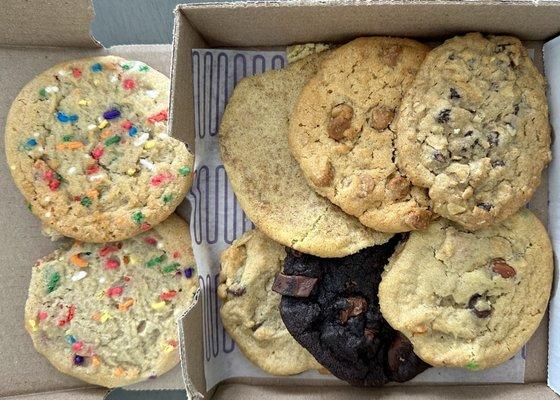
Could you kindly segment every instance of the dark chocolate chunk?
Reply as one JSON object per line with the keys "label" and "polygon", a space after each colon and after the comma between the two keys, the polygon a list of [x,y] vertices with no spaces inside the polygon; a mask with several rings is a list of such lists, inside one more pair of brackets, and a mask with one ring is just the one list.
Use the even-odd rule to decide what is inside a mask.
{"label": "dark chocolate chunk", "polygon": [[344,324],[348,321],[349,317],[357,316],[361,314],[367,310],[367,302],[364,298],[360,297],[350,297],[345,300],[348,302],[348,306],[340,312],[339,317],[340,321]]}
{"label": "dark chocolate chunk", "polygon": [[496,160],[491,162],[492,167],[501,167],[505,166],[505,162],[501,160]]}
{"label": "dark chocolate chunk", "polygon": [[243,295],[246,291],[246,288],[242,287],[238,287],[240,288],[229,288],[228,287],[227,292],[233,295],[238,297]]}
{"label": "dark chocolate chunk", "polygon": [[283,295],[280,305],[280,312],[284,323],[291,335],[304,347],[326,368],[335,376],[357,386],[372,386],[381,385],[391,381],[405,381],[411,379],[429,367],[414,354],[411,345],[400,336],[384,319],[380,312],[377,292],[384,267],[402,236],[397,235],[384,245],[371,247],[352,255],[340,258],[321,258],[304,254],[295,258],[288,249],[282,274],[290,276],[304,276],[317,279],[314,289],[306,299]]}
{"label": "dark chocolate chunk", "polygon": [[276,277],[272,287],[272,290],[284,296],[303,297],[307,297],[311,293],[318,278],[313,278],[305,276],[292,276],[279,273]]}
{"label": "dark chocolate chunk", "polygon": [[472,311],[478,318],[486,318],[490,316],[492,312],[492,309],[482,310],[477,309],[476,306],[477,302],[482,296],[478,294],[475,295],[470,298],[468,305],[468,306]]}
{"label": "dark chocolate chunk", "polygon": [[476,206],[488,212],[493,208],[493,205],[489,203],[480,203]]}
{"label": "dark chocolate chunk", "polygon": [[487,136],[488,141],[491,147],[494,147],[498,145],[499,143],[499,136],[498,132],[492,131],[494,132],[490,132]]}
{"label": "dark chocolate chunk", "polygon": [[444,109],[440,111],[436,118],[437,122],[441,124],[449,122],[451,110],[449,109]]}
{"label": "dark chocolate chunk", "polygon": [[456,89],[452,88],[450,88],[450,93],[449,98],[452,99],[460,99],[461,97],[459,93],[458,93]]}

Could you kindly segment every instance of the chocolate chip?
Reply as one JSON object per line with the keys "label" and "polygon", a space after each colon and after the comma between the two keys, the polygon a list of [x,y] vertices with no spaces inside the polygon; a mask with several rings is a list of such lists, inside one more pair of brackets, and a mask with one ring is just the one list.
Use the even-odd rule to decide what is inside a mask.
{"label": "chocolate chip", "polygon": [[441,124],[449,122],[451,110],[449,109],[444,109],[440,111],[436,118],[437,122]]}
{"label": "chocolate chip", "polygon": [[452,88],[450,88],[450,93],[449,98],[452,99],[460,99],[461,97],[459,93],[458,93],[456,89]]}
{"label": "chocolate chip", "polygon": [[476,206],[488,212],[493,208],[493,205],[489,203],[480,203]]}
{"label": "chocolate chip", "polygon": [[470,130],[464,133],[464,137],[468,137],[472,135],[474,133],[472,132],[474,131]]}
{"label": "chocolate chip", "polygon": [[513,268],[509,265],[504,260],[500,258],[496,258],[491,261],[491,268],[493,272],[498,274],[504,278],[507,279],[515,276],[516,272],[514,268]]}
{"label": "chocolate chip", "polygon": [[476,295],[472,296],[470,300],[469,301],[468,306],[472,311],[478,318],[486,318],[491,315],[492,311],[492,309],[484,310],[478,310],[476,307],[477,301],[483,297],[477,293]]}
{"label": "chocolate chip", "polygon": [[517,105],[519,104],[515,105],[514,110],[514,114],[517,115],[518,115],[518,113],[520,109],[519,105]]}
{"label": "chocolate chip", "polygon": [[366,327],[364,330],[364,336],[366,339],[366,341],[371,342],[375,337],[377,332],[373,329],[369,328]]}
{"label": "chocolate chip", "polygon": [[414,354],[411,342],[400,332],[395,332],[395,336],[389,347],[387,354],[387,363],[389,372],[392,380],[396,382],[404,382],[414,377],[419,370],[422,371],[431,367]]}
{"label": "chocolate chip", "polygon": [[243,295],[246,291],[246,288],[242,287],[238,287],[240,288],[228,288],[226,291],[234,296],[239,297]]}
{"label": "chocolate chip", "polygon": [[434,159],[439,162],[445,162],[445,158],[443,154],[441,152],[437,151],[436,150],[433,154]]}
{"label": "chocolate chip", "polygon": [[254,332],[263,325],[264,322],[262,321],[260,322],[258,322],[254,324],[251,328],[252,331]]}
{"label": "chocolate chip", "polygon": [[452,61],[455,60],[455,55],[452,53],[448,55],[448,60]]}
{"label": "chocolate chip", "polygon": [[367,309],[367,301],[362,297],[349,297],[346,299],[348,304],[346,308],[340,311],[339,317],[340,321],[344,324],[348,321],[349,317],[357,316],[368,310]]}
{"label": "chocolate chip", "polygon": [[286,275],[279,273],[276,277],[272,287],[272,290],[284,296],[299,297],[308,297],[313,289],[317,281],[317,278],[295,275]]}
{"label": "chocolate chip", "polygon": [[498,132],[492,131],[494,132],[489,133],[487,136],[488,141],[491,147],[494,147],[498,145],[499,141],[499,136]]}
{"label": "chocolate chip", "polygon": [[331,118],[328,125],[327,130],[329,137],[335,140],[340,140],[344,138],[344,132],[351,127],[351,121],[353,117],[353,108],[347,104],[343,103],[335,106],[331,111]]}
{"label": "chocolate chip", "polygon": [[372,109],[371,114],[371,118],[370,123],[373,128],[379,131],[384,130],[389,126],[393,119],[395,114],[393,110],[388,108],[384,106],[377,106]]}
{"label": "chocolate chip", "polygon": [[505,162],[501,160],[494,160],[496,161],[492,161],[491,165],[495,168],[496,167],[501,167],[505,166]]}

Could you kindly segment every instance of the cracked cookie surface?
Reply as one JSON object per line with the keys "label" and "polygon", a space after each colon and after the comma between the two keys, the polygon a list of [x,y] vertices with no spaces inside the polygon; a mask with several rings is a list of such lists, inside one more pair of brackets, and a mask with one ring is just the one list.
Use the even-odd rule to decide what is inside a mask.
{"label": "cracked cookie surface", "polygon": [[474,33],[451,39],[430,52],[402,102],[396,125],[397,137],[396,144],[398,165],[414,184],[428,188],[435,212],[472,230],[476,230],[502,220],[513,214],[529,200],[540,182],[541,172],[550,159],[550,131],[544,79],[533,64],[521,42],[516,38],[504,36],[484,36]]}
{"label": "cracked cookie surface", "polygon": [[275,275],[282,270],[283,261],[286,256],[285,247],[271,240],[258,230],[250,230],[240,237],[227,249],[221,255],[220,285],[218,287],[218,294],[222,302],[220,313],[224,327],[248,359],[270,374],[279,375],[297,374],[310,369],[320,369],[321,365],[290,335],[280,317],[279,306],[281,296],[271,290]]}
{"label": "cracked cookie surface", "polygon": [[415,352],[425,361],[435,366],[460,367],[476,370],[495,366],[514,356],[529,339],[537,328],[546,310],[553,277],[553,260],[551,244],[545,229],[539,220],[529,211],[525,209],[498,224],[475,232],[470,232],[445,219],[438,220],[421,233],[414,232],[390,260],[379,288],[379,299],[382,313],[390,325],[404,333],[414,345]]}
{"label": "cracked cookie surface", "polygon": [[390,236],[365,227],[356,219],[346,214],[326,199],[316,194],[308,185],[299,167],[289,151],[287,138],[290,113],[300,91],[311,76],[317,71],[318,65],[325,53],[312,55],[290,65],[284,69],[266,72],[260,75],[241,80],[235,89],[228,103],[222,119],[219,135],[221,158],[239,203],[251,221],[267,236],[282,244],[309,254],[326,257],[340,257],[353,253],[365,247],[386,242]]}
{"label": "cracked cookie surface", "polygon": [[101,242],[124,239],[149,229],[169,216],[183,199],[192,181],[193,156],[183,143],[167,135],[169,91],[169,79],[143,63],[112,56],[105,56],[66,61],[43,72],[25,86],[12,104],[6,126],[6,153],[11,172],[16,184],[29,203],[31,211],[41,219],[45,226],[67,236],[87,242]]}
{"label": "cracked cookie surface", "polygon": [[272,289],[282,294],[280,313],[286,326],[295,339],[311,352],[317,360],[335,376],[357,386],[379,386],[391,381],[405,382],[430,367],[415,355],[409,341],[386,322],[380,313],[377,292],[384,266],[400,240],[399,234],[385,244],[364,249],[355,254],[337,259],[319,258],[288,249],[282,274],[278,275]]}
{"label": "cracked cookie surface", "polygon": [[405,91],[411,85],[415,75],[428,51],[428,47],[413,40],[383,37],[358,38],[330,52],[322,63],[316,76],[312,78],[302,91],[294,108],[290,123],[289,142],[291,151],[301,167],[309,185],[318,193],[326,197],[348,214],[358,217],[362,224],[377,230],[387,232],[401,232],[425,228],[432,218],[425,189],[412,186],[409,180],[399,172],[394,159],[394,144],[393,119]]}
{"label": "cracked cookie surface", "polygon": [[27,302],[25,308],[25,326],[31,336],[35,348],[62,372],[93,384],[110,387],[127,385],[163,374],[179,363],[179,343],[177,319],[192,305],[198,282],[188,225],[176,215],[171,215],[168,219],[150,231],[124,241],[100,244],[76,242],[72,247],[60,249],[38,261],[33,269]]}

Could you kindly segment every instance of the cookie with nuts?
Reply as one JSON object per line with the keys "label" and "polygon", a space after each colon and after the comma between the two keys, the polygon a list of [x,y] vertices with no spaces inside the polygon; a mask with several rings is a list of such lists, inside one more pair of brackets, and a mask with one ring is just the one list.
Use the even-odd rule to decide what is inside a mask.
{"label": "cookie with nuts", "polygon": [[324,257],[339,257],[354,253],[365,247],[386,242],[390,235],[366,228],[355,218],[345,213],[326,199],[314,192],[307,184],[304,176],[288,147],[288,123],[291,111],[301,90],[309,79],[316,73],[319,64],[327,52],[311,55],[293,63],[284,69],[268,71],[260,75],[243,79],[236,86],[223,115],[219,132],[221,158],[236,197],[249,219],[264,233],[275,241],[303,252]]}
{"label": "cookie with nuts", "polygon": [[219,279],[218,294],[222,302],[220,314],[224,327],[246,357],[266,372],[275,375],[288,375],[300,373],[307,370],[321,368],[320,364],[290,335],[283,323],[278,309],[281,296],[271,290],[275,275],[281,271],[286,252],[282,245],[273,241],[257,230],[250,230],[243,235],[221,254],[221,269]]}
{"label": "cookie with nuts", "polygon": [[476,370],[498,365],[516,354],[536,330],[546,310],[553,277],[553,258],[551,244],[544,227],[534,214],[525,209],[492,227],[471,232],[445,219],[439,219],[422,232],[413,232],[392,258],[387,266],[379,288],[379,300],[382,314],[392,327],[404,333],[412,343],[417,354],[425,361],[435,366],[460,367]]}
{"label": "cookie with nuts", "polygon": [[276,278],[272,289],[281,294],[280,313],[289,332],[303,346],[326,368],[335,376],[357,386],[379,386],[391,381],[402,382],[409,380],[430,367],[415,355],[411,343],[399,332],[394,330],[384,319],[379,309],[377,293],[384,266],[400,240],[400,235],[396,235],[387,243],[362,250],[356,254],[336,259],[319,258],[288,249],[283,270]]}
{"label": "cookie with nuts", "polygon": [[357,39],[332,51],[322,64],[317,74],[303,89],[295,106],[290,121],[289,143],[291,151],[298,162],[310,186],[319,194],[326,197],[348,214],[358,217],[362,224],[383,232],[401,232],[425,228],[432,218],[426,190],[414,186],[399,170],[395,162],[393,121],[404,93],[412,83],[415,75],[428,51],[428,47],[413,40],[387,37],[370,37]]}
{"label": "cookie with nuts", "polygon": [[489,226],[512,215],[529,201],[540,182],[541,172],[551,158],[547,100],[545,93],[545,80],[533,64],[521,42],[517,38],[505,36],[484,36],[476,32],[450,39],[430,52],[403,100],[395,126],[397,134],[396,144],[398,165],[414,184],[429,189],[429,195],[435,212],[472,230]]}

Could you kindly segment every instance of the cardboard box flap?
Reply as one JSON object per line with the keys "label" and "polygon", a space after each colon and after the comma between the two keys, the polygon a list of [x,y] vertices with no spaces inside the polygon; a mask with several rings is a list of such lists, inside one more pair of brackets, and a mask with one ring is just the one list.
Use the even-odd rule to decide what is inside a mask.
{"label": "cardboard box flap", "polygon": [[[560,246],[560,182],[559,178],[560,170],[560,163],[557,157],[552,162],[549,168],[549,232],[555,252],[555,283],[549,307],[549,340],[548,363],[548,384],[556,393],[560,393],[560,296],[556,287],[560,277],[558,267],[558,250]],[[548,93],[548,99],[550,110],[550,117],[552,126],[555,132],[560,132],[560,37],[545,43],[544,48],[544,66],[549,86]],[[553,153],[557,155],[560,150],[560,142],[555,140],[552,147]]]}
{"label": "cardboard box flap", "polygon": [[507,1],[402,1],[378,1],[363,2],[317,2],[303,1],[243,2],[211,4],[190,4],[179,7],[192,25],[208,42],[209,46],[258,46],[325,41],[339,41],[359,36],[378,35],[401,35],[405,32],[412,37],[428,37],[449,36],[467,31],[476,31],[513,34],[524,40],[541,40],[550,38],[560,32],[560,2],[548,1],[531,2]]}
{"label": "cardboard box flap", "polygon": [[91,35],[90,26],[95,15],[91,0],[66,0],[42,1],[2,0],[2,10],[0,14],[0,45],[19,46],[83,47],[102,47]]}

